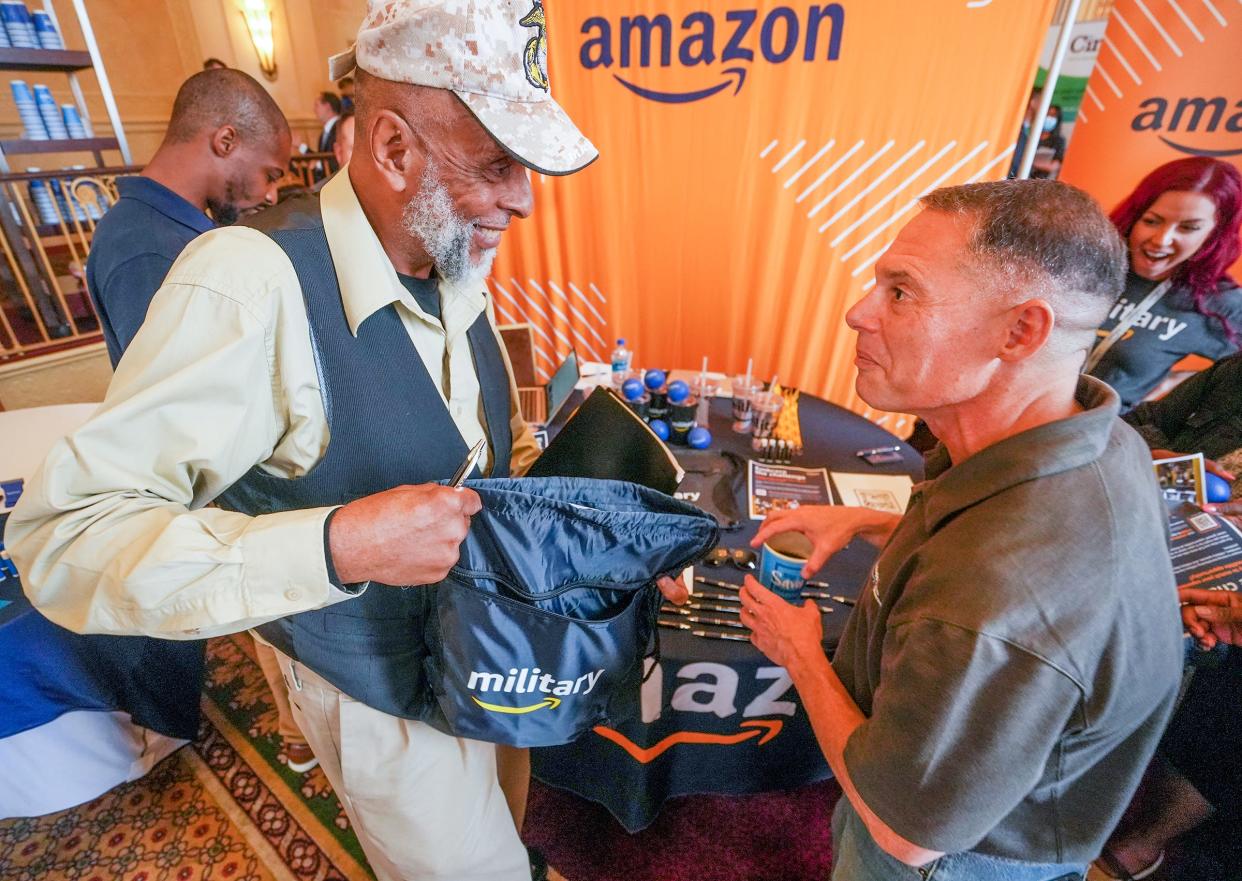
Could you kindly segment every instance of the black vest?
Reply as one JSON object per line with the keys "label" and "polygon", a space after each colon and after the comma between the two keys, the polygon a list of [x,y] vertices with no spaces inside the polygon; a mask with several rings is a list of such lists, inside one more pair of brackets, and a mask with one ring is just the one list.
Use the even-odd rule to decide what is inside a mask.
{"label": "black vest", "polygon": [[[303,292],[331,441],[321,460],[304,476],[293,479],[274,477],[256,466],[216,500],[223,507],[250,515],[337,505],[401,485],[450,479],[469,451],[392,304],[363,321],[355,338],[350,332],[316,197],[298,197],[257,216],[253,225],[269,236],[289,255]],[[423,718],[428,699],[424,673],[424,619],[430,610],[430,590],[372,584],[359,596],[319,610],[294,615],[257,627],[265,639],[354,698],[384,712],[408,718]],[[485,426],[493,456],[492,477],[507,477],[512,444],[510,381],[497,339],[484,312],[466,332],[482,393]]]}

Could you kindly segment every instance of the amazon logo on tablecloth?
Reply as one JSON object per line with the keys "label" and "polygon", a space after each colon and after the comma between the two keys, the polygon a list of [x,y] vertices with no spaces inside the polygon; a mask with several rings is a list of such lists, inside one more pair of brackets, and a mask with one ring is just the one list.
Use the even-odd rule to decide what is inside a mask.
{"label": "amazon logo on tablecloth", "polygon": [[[636,96],[661,103],[681,104],[703,100],[732,87],[732,94],[739,94],[752,64],[769,63],[832,61],[839,59],[846,11],[840,2],[823,5],[811,5],[801,12],[790,6],[776,6],[761,17],[758,9],[733,9],[720,16],[704,11],[690,12],[681,18],[678,28],[669,14],[621,16],[617,21],[601,16],[588,17],[581,25],[583,40],[578,54],[584,69],[616,69],[612,77]],[[678,67],[692,70],[701,66],[704,72],[702,87],[683,90],[651,84],[660,77],[647,72]],[[641,86],[630,71],[644,71]]]}
{"label": "amazon logo on tablecloth", "polygon": [[[1139,104],[1139,111],[1131,121],[1131,129],[1136,132],[1154,132],[1167,146],[1186,154],[1221,158],[1242,155],[1242,99],[1231,103],[1229,98],[1218,96],[1212,97],[1147,98]],[[1222,142],[1219,134],[1234,135]]]}

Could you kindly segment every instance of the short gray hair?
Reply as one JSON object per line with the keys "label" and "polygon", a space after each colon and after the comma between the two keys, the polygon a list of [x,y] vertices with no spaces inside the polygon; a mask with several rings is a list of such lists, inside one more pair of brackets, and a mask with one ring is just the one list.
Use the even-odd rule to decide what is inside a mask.
{"label": "short gray hair", "polygon": [[986,273],[1013,287],[1055,299],[1073,298],[1090,313],[1105,312],[1123,291],[1127,264],[1126,248],[1113,224],[1089,194],[1066,184],[1048,180],[1010,180],[962,185],[938,189],[920,199],[924,208],[966,218],[972,225],[968,247]]}

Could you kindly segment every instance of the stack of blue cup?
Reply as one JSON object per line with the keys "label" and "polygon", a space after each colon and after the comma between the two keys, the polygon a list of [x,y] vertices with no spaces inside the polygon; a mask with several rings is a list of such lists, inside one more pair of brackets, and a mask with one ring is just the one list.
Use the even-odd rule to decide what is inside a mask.
{"label": "stack of blue cup", "polygon": [[72,193],[66,194],[73,179],[71,176],[62,179],[50,181],[48,185],[52,190],[62,216],[67,222],[74,219],[80,222],[87,220],[85,209]]}
{"label": "stack of blue cup", "polygon": [[46,11],[38,10],[33,13],[33,28],[40,48],[51,50],[65,50],[65,45],[61,36],[57,30],[54,22],[51,17]]}
{"label": "stack of blue cup", "polygon": [[90,137],[76,104],[69,103],[61,105],[63,121],[70,138],[83,139]]}
{"label": "stack of blue cup", "polygon": [[[28,193],[42,223],[53,225],[59,223],[59,217],[56,210],[54,199],[47,181],[40,179],[28,181]],[[33,174],[41,170],[38,167],[30,167],[25,170]]]}
{"label": "stack of blue cup", "polygon": [[54,140],[70,138],[62,115],[60,106],[56,101],[48,87],[42,84],[34,84],[34,96],[37,107],[49,137]]}
{"label": "stack of blue cup", "polygon": [[8,34],[7,30],[4,26],[2,21],[0,21],[0,48],[11,48],[12,44]]}
{"label": "stack of blue cup", "polygon": [[40,48],[39,40],[36,34],[32,17],[23,0],[0,0],[0,17],[12,48],[20,48],[35,49]]}
{"label": "stack of blue cup", "polygon": [[49,140],[49,135],[37,105],[36,100],[27,83],[22,80],[12,80],[10,84],[19,115],[24,126],[27,140]]}

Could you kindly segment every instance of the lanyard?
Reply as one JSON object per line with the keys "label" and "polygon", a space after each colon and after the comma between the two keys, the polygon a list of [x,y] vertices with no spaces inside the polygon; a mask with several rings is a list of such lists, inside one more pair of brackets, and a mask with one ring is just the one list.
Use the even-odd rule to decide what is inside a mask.
{"label": "lanyard", "polygon": [[1094,369],[1107,353],[1129,330],[1141,315],[1149,311],[1168,291],[1173,284],[1170,278],[1159,284],[1115,326],[1113,330],[1094,347],[1087,359],[1082,372],[1089,373]]}

